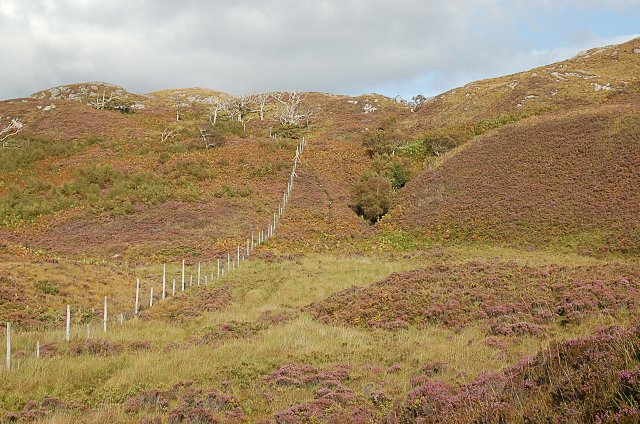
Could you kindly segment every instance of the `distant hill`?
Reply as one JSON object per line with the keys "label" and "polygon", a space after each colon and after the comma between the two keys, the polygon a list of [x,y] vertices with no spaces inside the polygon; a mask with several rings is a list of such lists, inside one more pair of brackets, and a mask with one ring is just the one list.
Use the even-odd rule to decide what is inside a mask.
{"label": "distant hill", "polygon": [[640,47],[640,38],[622,45],[590,50],[570,60],[517,75],[474,83],[441,96],[426,104],[419,112],[423,125],[450,125],[458,127],[465,123],[472,128],[481,128],[484,123],[490,130],[445,155],[409,183],[398,198],[396,206],[385,220],[386,226],[417,230],[435,239],[511,243],[527,246],[557,245],[591,253],[612,252],[638,254],[640,250],[640,55],[634,52]]}
{"label": "distant hill", "polygon": [[[0,124],[17,116],[26,126],[14,139],[22,148],[4,150],[0,163],[0,242],[74,256],[146,258],[211,257],[238,242],[237,237],[265,225],[265,212],[276,207],[287,180],[288,167],[297,143],[292,138],[305,136],[310,142],[299,170],[300,177],[276,244],[324,249],[354,243],[365,247],[378,233],[398,229],[421,233],[435,240],[462,240],[536,245],[557,244],[589,252],[638,252],[640,192],[638,124],[640,97],[640,38],[621,45],[591,50],[572,59],[519,74],[475,82],[424,101],[416,107],[375,94],[352,97],[321,93],[303,93],[304,104],[313,114],[308,128],[284,128],[275,117],[280,104],[269,98],[262,121],[256,110],[248,110],[244,126],[231,116],[222,117],[215,127],[208,115],[216,102],[234,100],[233,96],[218,91],[196,88],[164,90],[140,96],[108,83],[82,83],[42,90],[29,98],[0,101]],[[412,180],[397,191],[390,213],[374,227],[355,214],[351,197],[354,184],[373,162],[362,142],[364,134],[376,131],[385,122],[393,124],[396,145],[421,146],[424,137],[434,131],[464,135],[457,148],[439,157],[416,156],[405,160]]]}

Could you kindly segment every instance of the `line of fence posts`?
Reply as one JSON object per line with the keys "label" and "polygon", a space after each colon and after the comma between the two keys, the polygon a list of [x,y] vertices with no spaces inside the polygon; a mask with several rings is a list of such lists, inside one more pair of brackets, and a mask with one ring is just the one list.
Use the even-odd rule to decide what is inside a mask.
{"label": "line of fence posts", "polygon": [[[231,260],[232,255],[227,253],[226,267],[221,265],[221,259],[216,257],[216,279],[221,279],[228,275],[236,266],[239,268],[241,260],[245,260],[251,257],[256,248],[260,246],[273,236],[289,199],[296,175],[297,164],[300,160],[300,156],[304,149],[306,142],[304,138],[296,148],[296,153],[292,170],[287,186],[277,210],[273,215],[273,222],[270,221],[266,230],[260,230],[256,236],[254,231],[251,232],[251,238],[246,240],[246,255],[241,255],[241,246],[237,244],[235,261]],[[6,322],[6,368],[11,369],[11,322]],[[67,304],[66,309],[65,331],[64,338],[67,343],[71,341],[71,305]],[[138,317],[140,310],[140,279],[136,278],[136,284],[134,310],[134,317]],[[103,306],[103,331],[106,335],[108,328],[108,296],[105,296]],[[186,262],[183,258],[181,265],[181,291],[185,292],[186,280]],[[162,300],[166,299],[167,268],[165,262],[162,273]],[[197,263],[197,286],[201,287],[201,262]],[[149,306],[152,307],[154,302],[154,290],[153,285],[150,289]],[[36,340],[35,357],[40,358],[40,341]],[[176,279],[172,278],[172,297],[176,296]],[[118,320],[120,325],[124,326],[124,313],[119,313]],[[90,339],[90,325],[86,324],[87,339]],[[189,288],[193,286],[193,274],[190,274]],[[208,276],[204,275],[204,285],[208,287]],[[213,281],[214,273],[212,266],[211,278]]]}

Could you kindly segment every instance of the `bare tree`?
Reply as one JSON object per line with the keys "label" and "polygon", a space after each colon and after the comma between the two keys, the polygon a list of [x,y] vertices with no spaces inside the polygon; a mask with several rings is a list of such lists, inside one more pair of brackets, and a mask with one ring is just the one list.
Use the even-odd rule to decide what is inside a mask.
{"label": "bare tree", "polygon": [[95,106],[96,109],[101,110],[105,108],[106,104],[114,100],[114,94],[115,93],[111,92],[109,98],[106,98],[106,88],[103,88],[102,98],[99,92],[96,93],[96,97]]}
{"label": "bare tree", "polygon": [[179,94],[176,94],[175,97],[175,101],[176,117],[176,121],[179,121],[180,119],[180,107],[181,105],[179,101]]}
{"label": "bare tree", "polygon": [[162,131],[161,136],[161,142],[163,143],[170,138],[174,137],[177,133],[177,130],[173,129],[173,130],[168,129],[170,128],[166,128]]}
{"label": "bare tree", "polygon": [[257,112],[258,111],[251,108],[254,103],[254,99],[252,95],[243,95],[241,96],[232,98],[230,102],[229,113],[239,122],[243,123],[249,114]]}
{"label": "bare tree", "polygon": [[[9,138],[15,135],[24,129],[25,124],[21,122],[18,118],[12,118],[7,126],[2,127],[0,124],[0,142],[2,143],[2,147],[5,148],[9,146]],[[0,116],[0,121],[2,119]],[[9,119],[9,117],[6,118]]]}
{"label": "bare tree", "polygon": [[264,115],[267,103],[271,97],[271,93],[259,93],[252,96],[257,109],[256,111],[259,115],[260,120],[263,121],[264,119]]}
{"label": "bare tree", "polygon": [[229,109],[229,103],[225,100],[215,97],[213,100],[213,106],[210,111],[209,115],[209,119],[212,125],[216,124],[218,117],[220,113]]}
{"label": "bare tree", "polygon": [[303,122],[308,126],[313,111],[309,108],[304,106],[303,102],[307,96],[297,91],[293,91],[288,93],[281,92],[273,93],[272,97],[280,104],[276,112],[276,117],[282,125],[299,125]]}

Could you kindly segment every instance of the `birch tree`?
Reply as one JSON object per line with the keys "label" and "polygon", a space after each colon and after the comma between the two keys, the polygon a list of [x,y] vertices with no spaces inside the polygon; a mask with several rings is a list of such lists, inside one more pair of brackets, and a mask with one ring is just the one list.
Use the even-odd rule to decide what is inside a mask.
{"label": "birch tree", "polygon": [[24,129],[25,124],[17,118],[11,119],[8,117],[6,118],[10,120],[8,124],[2,124],[2,117],[0,117],[0,140],[3,148],[9,147],[9,139]]}
{"label": "birch tree", "polygon": [[213,106],[210,110],[209,116],[209,120],[213,126],[215,125],[219,116],[221,112],[228,110],[228,101],[215,97],[213,101]]}
{"label": "birch tree", "polygon": [[279,105],[276,112],[276,117],[282,125],[299,125],[304,122],[307,127],[312,116],[313,112],[310,108],[304,106],[303,102],[307,96],[297,91],[288,92],[288,93],[282,92],[273,93],[272,97]]}
{"label": "birch tree", "polygon": [[253,95],[253,99],[257,109],[256,111],[258,114],[261,121],[265,120],[264,119],[264,115],[266,107],[270,98],[272,97],[270,93],[259,93]]}

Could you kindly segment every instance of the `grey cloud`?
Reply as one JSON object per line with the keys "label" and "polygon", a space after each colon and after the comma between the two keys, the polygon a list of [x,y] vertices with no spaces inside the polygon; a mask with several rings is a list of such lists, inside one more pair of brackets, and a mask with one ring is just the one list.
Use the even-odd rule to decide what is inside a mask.
{"label": "grey cloud", "polygon": [[[516,52],[527,49],[526,43],[513,36],[514,16],[534,6],[532,1],[467,0],[463,1],[409,0],[330,0],[316,1],[282,0],[208,1],[58,0],[0,0],[0,47],[6,60],[0,68],[0,98],[25,96],[37,90],[60,84],[98,80],[116,83],[131,91],[144,92],[170,87],[201,86],[237,93],[260,90],[297,88],[305,90],[336,91],[353,93],[373,87],[395,87],[425,92],[441,88],[474,75],[484,75],[504,69]],[[638,2],[617,0],[619,7]],[[602,4],[592,0],[585,7]]]}

